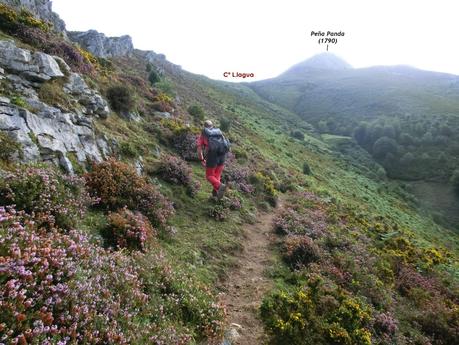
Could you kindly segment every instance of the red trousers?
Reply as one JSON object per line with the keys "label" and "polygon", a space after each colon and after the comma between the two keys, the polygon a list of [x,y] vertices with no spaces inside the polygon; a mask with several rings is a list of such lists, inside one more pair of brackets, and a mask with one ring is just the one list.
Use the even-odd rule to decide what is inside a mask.
{"label": "red trousers", "polygon": [[218,190],[221,184],[221,176],[224,166],[225,165],[220,165],[212,168],[208,167],[206,169],[206,178],[212,185],[215,191],[219,191]]}

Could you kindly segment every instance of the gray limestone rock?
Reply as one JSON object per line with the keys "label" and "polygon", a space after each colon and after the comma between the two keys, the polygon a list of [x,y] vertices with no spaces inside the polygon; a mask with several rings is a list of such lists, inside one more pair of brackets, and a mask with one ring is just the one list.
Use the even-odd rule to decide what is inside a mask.
{"label": "gray limestone rock", "polygon": [[22,117],[23,110],[11,104],[0,102],[0,131],[7,131],[14,140],[21,144],[23,152],[23,161],[34,161],[38,160],[40,156],[38,147],[32,140],[32,134],[25,121]]}
{"label": "gray limestone rock", "polygon": [[6,70],[15,73],[28,72],[32,72],[39,73],[39,67],[33,64],[32,56],[30,52],[27,50],[16,47],[15,42],[8,40],[2,40],[0,43],[0,66]]}
{"label": "gray limestone rock", "polygon": [[3,40],[0,43],[0,65],[6,70],[12,73],[18,74],[29,81],[36,82],[42,82],[47,81],[53,78],[58,78],[64,76],[57,62],[52,56],[39,52],[32,54],[30,51],[17,47],[13,41]]}
{"label": "gray limestone rock", "polygon": [[134,50],[131,37],[126,35],[119,37],[108,37],[103,34],[98,32],[95,30],[90,30],[85,32],[68,32],[68,35],[71,40],[80,44],[84,48],[96,56],[106,58],[129,55]]}
{"label": "gray limestone rock", "polygon": [[36,52],[33,56],[34,61],[39,68],[40,72],[41,73],[46,75],[51,78],[64,77],[64,75],[61,70],[59,65],[55,59],[55,58],[47,54],[45,54],[41,52]]}
{"label": "gray limestone rock", "polygon": [[77,99],[79,103],[85,106],[85,114],[90,115],[98,115],[102,118],[105,118],[109,115],[110,111],[108,104],[97,91],[90,89],[84,80],[79,74],[75,73],[71,73],[68,79],[68,83],[64,85],[64,91],[72,95]]}

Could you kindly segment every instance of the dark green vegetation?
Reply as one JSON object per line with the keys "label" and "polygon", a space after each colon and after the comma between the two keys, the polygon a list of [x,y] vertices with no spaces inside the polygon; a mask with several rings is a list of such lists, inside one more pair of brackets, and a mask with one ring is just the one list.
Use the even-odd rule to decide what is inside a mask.
{"label": "dark green vegetation", "polygon": [[[140,51],[131,56],[112,60],[109,69],[98,68],[99,62],[93,61],[84,78],[107,96],[114,87],[123,85],[131,101],[128,110],[140,114],[141,121],[129,121],[115,112],[96,121],[97,131],[118,143],[115,158],[88,167],[89,171],[77,177],[67,177],[50,167],[15,165],[8,161],[19,151],[6,137],[2,138],[10,147],[2,158],[0,185],[0,257],[11,269],[0,272],[2,312],[0,316],[0,337],[8,333],[22,343],[35,321],[58,330],[56,334],[39,333],[30,341],[41,342],[52,336],[53,342],[66,336],[89,343],[141,343],[192,344],[220,337],[223,331],[224,316],[214,288],[220,280],[228,278],[234,255],[243,246],[243,224],[255,221],[256,208],[271,210],[281,196],[286,200],[276,219],[275,230],[278,236],[280,261],[270,273],[277,286],[264,300],[261,315],[273,344],[328,344],[453,344],[458,342],[459,237],[418,210],[410,194],[396,183],[386,180],[385,169],[347,135],[319,134],[297,114],[263,99],[247,86],[215,81],[186,72],[163,60],[147,62]],[[201,119],[188,110],[197,104],[207,116],[224,127],[233,147],[224,178],[233,184],[226,198],[219,203],[209,200],[210,189],[195,153],[196,136],[200,131]],[[154,67],[163,71],[160,82],[150,85],[149,74]],[[143,176],[138,176],[132,167],[141,155],[144,166]],[[377,145],[379,150],[391,149],[392,141],[383,140]],[[52,299],[53,293],[65,286],[59,299]],[[26,299],[10,291],[26,290]],[[11,204],[24,213],[2,207]],[[165,119],[158,111],[174,115]],[[37,283],[44,288],[38,292],[33,284]]]}
{"label": "dark green vegetation", "polygon": [[[248,84],[262,97],[285,107],[296,113],[311,124],[321,133],[351,137],[382,166],[390,178],[406,180],[436,180],[447,184],[459,165],[459,77],[442,73],[429,72],[415,69],[407,66],[377,67],[353,69],[342,60],[332,54],[322,54],[298,64],[276,78]],[[445,212],[443,222],[447,221],[450,215]],[[449,224],[459,226],[459,223],[449,222]],[[426,201],[432,203],[432,198]]]}

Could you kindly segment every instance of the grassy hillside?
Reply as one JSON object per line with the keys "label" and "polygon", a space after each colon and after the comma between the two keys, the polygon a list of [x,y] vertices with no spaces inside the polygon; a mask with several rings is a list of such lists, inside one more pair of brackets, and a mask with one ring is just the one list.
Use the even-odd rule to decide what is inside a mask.
{"label": "grassy hillside", "polygon": [[[6,343],[34,343],[64,341],[68,343],[194,344],[219,342],[225,328],[225,311],[218,298],[220,282],[231,279],[235,253],[244,247],[244,226],[255,221],[259,211],[275,212],[276,266],[266,268],[276,287],[264,299],[260,314],[272,344],[331,344],[452,344],[458,342],[459,236],[419,211],[409,195],[397,185],[387,180],[383,169],[363,152],[352,156],[356,144],[346,136],[320,135],[297,114],[262,98],[246,85],[226,83],[191,74],[160,58],[147,61],[143,52],[136,51],[132,56],[110,60],[86,59],[85,80],[109,99],[114,110],[106,119],[95,119],[98,133],[113,143],[114,156],[104,162],[80,166],[74,162],[78,177],[69,177],[46,165],[22,165],[10,160],[11,154],[2,154],[0,185],[0,262],[7,268],[0,271],[0,301],[3,311],[0,317],[0,340]],[[223,178],[230,183],[230,190],[221,202],[209,198],[211,189],[204,178],[204,172],[195,155],[195,142],[204,117],[221,124],[233,144]],[[5,136],[3,149],[18,150]],[[188,113],[191,105],[199,107],[205,113]],[[60,108],[65,99],[49,97]],[[144,168],[140,177],[133,168],[141,163]],[[149,81],[152,70],[158,74],[159,80]],[[280,197],[285,205],[276,210]]]}

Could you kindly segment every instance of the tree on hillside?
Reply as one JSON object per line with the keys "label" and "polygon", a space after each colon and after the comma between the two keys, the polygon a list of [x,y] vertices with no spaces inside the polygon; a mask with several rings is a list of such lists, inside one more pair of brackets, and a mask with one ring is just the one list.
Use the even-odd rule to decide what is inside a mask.
{"label": "tree on hillside", "polygon": [[377,140],[383,136],[383,133],[384,129],[381,125],[377,124],[371,127],[369,131],[369,136],[368,136],[370,140],[369,140],[368,144],[372,144],[376,142]]}
{"label": "tree on hillside", "polygon": [[407,152],[405,155],[404,154],[400,160],[400,163],[404,165],[409,165],[413,162],[415,158],[413,154],[411,152]]}
{"label": "tree on hillside", "polygon": [[455,190],[459,193],[459,169],[456,169],[453,173],[451,177],[451,182]]}
{"label": "tree on hillside", "polygon": [[422,142],[425,146],[426,145],[432,144],[433,140],[433,137],[431,132],[429,131],[430,132],[426,132],[422,137]]}
{"label": "tree on hillside", "polygon": [[357,143],[362,146],[365,145],[367,137],[368,131],[368,125],[365,123],[361,123],[354,131],[353,136]]}
{"label": "tree on hillside", "polygon": [[318,122],[318,129],[320,133],[328,133],[329,131],[328,125],[327,125],[326,121],[322,120]]}
{"label": "tree on hillside", "polygon": [[398,151],[398,147],[397,143],[394,139],[387,137],[383,136],[376,141],[373,146],[373,154],[375,158],[377,158],[381,159],[385,157],[389,153],[396,155]]}
{"label": "tree on hillside", "polygon": [[385,125],[383,129],[383,135],[387,137],[394,138],[395,138],[396,134],[395,128],[391,125]]}
{"label": "tree on hillside", "polygon": [[412,136],[410,134],[406,133],[402,133],[400,136],[399,140],[400,144],[405,145],[412,145],[414,141]]}

